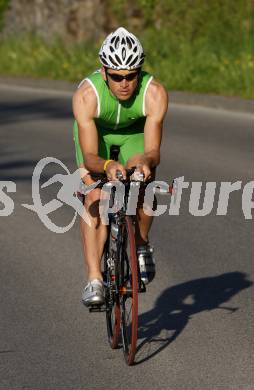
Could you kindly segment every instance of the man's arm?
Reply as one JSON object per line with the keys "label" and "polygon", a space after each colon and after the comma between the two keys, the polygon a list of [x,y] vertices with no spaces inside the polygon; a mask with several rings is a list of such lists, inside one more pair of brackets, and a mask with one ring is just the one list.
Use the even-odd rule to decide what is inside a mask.
{"label": "man's arm", "polygon": [[152,81],[149,86],[147,92],[145,102],[145,106],[147,118],[146,119],[144,131],[144,156],[150,168],[156,167],[160,162],[160,148],[162,136],[162,130],[163,122],[168,106],[168,94],[164,87],[156,81]]}
{"label": "man's arm", "polygon": [[98,136],[96,126],[94,121],[94,117],[96,116],[97,107],[97,103],[96,96],[91,86],[86,82],[76,91],[73,97],[73,113],[78,125],[79,135],[79,141],[80,145],[84,158],[85,167],[90,171],[96,171],[100,172],[103,168],[104,160],[98,157]]}
{"label": "man's arm", "polygon": [[162,130],[163,122],[168,106],[168,96],[167,92],[163,86],[156,81],[152,81],[149,86],[146,94],[145,101],[146,120],[144,130],[144,154],[139,156],[134,156],[134,160],[129,163],[136,165],[139,171],[143,172],[145,176],[145,180],[150,177],[151,169],[155,168],[160,162],[160,148],[162,136]]}

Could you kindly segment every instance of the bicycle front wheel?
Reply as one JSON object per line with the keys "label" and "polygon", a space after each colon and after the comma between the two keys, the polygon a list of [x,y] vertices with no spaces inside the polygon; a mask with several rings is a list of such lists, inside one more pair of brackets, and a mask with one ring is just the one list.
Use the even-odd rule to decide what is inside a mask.
{"label": "bicycle front wheel", "polygon": [[123,230],[122,239],[123,241],[121,257],[121,276],[120,278],[121,284],[119,289],[120,293],[121,314],[122,324],[121,329],[122,333],[123,349],[126,363],[131,366],[134,362],[137,344],[138,320],[138,273],[136,247],[134,229],[132,220],[129,216],[125,216],[125,223],[123,226]]}

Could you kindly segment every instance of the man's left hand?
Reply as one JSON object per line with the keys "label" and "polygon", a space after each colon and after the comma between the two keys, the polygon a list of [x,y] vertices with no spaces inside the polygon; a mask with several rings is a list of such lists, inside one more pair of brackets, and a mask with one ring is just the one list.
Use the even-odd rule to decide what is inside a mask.
{"label": "man's left hand", "polygon": [[144,177],[144,181],[146,181],[151,178],[151,170],[148,164],[145,160],[145,159],[136,164],[136,172],[143,173]]}

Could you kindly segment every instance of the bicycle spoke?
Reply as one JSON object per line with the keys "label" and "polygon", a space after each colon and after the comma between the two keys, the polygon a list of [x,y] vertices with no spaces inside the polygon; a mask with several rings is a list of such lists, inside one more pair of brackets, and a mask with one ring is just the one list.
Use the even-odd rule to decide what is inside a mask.
{"label": "bicycle spoke", "polygon": [[[113,264],[113,251],[111,245],[111,241],[110,237],[109,237],[104,255],[104,271],[106,279],[106,286],[105,290],[106,298],[106,317],[108,337],[109,343],[112,349],[118,348],[119,341],[121,321],[121,311],[120,307],[119,296],[116,295],[115,290],[116,290],[115,285],[117,277],[115,270],[114,271],[114,275],[112,275]],[[111,259],[111,261],[108,260]]]}

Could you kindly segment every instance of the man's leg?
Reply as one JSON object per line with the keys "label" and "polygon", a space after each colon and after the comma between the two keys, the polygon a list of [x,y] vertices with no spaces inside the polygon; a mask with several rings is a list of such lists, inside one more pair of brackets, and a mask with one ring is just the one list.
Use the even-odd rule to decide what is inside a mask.
{"label": "man's leg", "polygon": [[88,282],[82,293],[82,301],[84,305],[89,307],[95,305],[100,305],[104,303],[105,299],[104,292],[103,279],[101,271],[101,259],[103,252],[104,244],[106,240],[107,231],[106,226],[101,223],[99,212],[99,207],[100,189],[95,189],[85,196],[84,208],[85,207],[91,222],[91,227],[81,218],[81,226],[80,224],[84,255],[85,264],[87,268],[87,272]]}
{"label": "man's leg", "polygon": [[153,220],[153,216],[149,216],[144,213],[143,207],[139,207],[141,208],[138,208],[137,213],[138,229],[136,229],[136,242],[137,246],[144,245],[149,241],[148,235],[152,225]]}
{"label": "man's leg", "polygon": [[[145,214],[143,205],[144,201],[145,190],[140,195],[138,200],[137,209],[137,215],[138,227],[136,230],[136,242],[137,246],[144,245],[149,241],[148,235],[152,225],[153,220],[153,216],[148,216],[150,215]],[[126,167],[129,168],[137,165],[139,154],[135,154],[135,155],[129,158],[127,162]],[[155,172],[156,174],[155,168],[152,172],[151,179],[153,182],[155,179]],[[156,206],[156,199],[155,199],[153,207],[154,210]]]}
{"label": "man's leg", "polygon": [[[99,212],[100,189],[94,189],[85,196],[85,200],[84,207],[85,207],[91,222],[91,228],[81,217],[80,224],[80,229],[83,247],[85,265],[87,269],[87,276],[89,281],[96,279],[102,280],[101,267],[101,259],[107,235],[107,227],[101,223]],[[94,182],[89,175],[82,177],[82,168],[84,168],[84,161],[78,138],[78,128],[76,120],[74,123],[73,132],[77,164],[80,169],[82,179],[86,185],[92,185]],[[100,155],[104,155],[107,156],[108,150],[100,138]]]}
{"label": "man's leg", "polygon": [[[85,202],[84,207],[85,207],[92,225],[90,227],[81,217],[80,228],[83,246],[85,264],[87,268],[87,272],[88,280],[98,279],[102,281],[101,267],[101,258],[103,253],[104,245],[106,241],[107,235],[107,227],[103,225],[100,218],[99,211],[100,189],[95,189],[85,196]],[[84,180],[87,185],[91,184],[93,182],[90,178]]]}
{"label": "man's leg", "polygon": [[[143,283],[148,284],[154,279],[155,275],[155,263],[153,253],[153,248],[150,244],[148,235],[153,221],[153,217],[148,215],[144,212],[145,208],[144,201],[144,191],[141,191],[138,201],[136,218],[138,223],[136,225],[135,233],[136,236],[137,254],[141,279]],[[153,210],[157,209],[156,208],[156,197],[153,204]]]}

